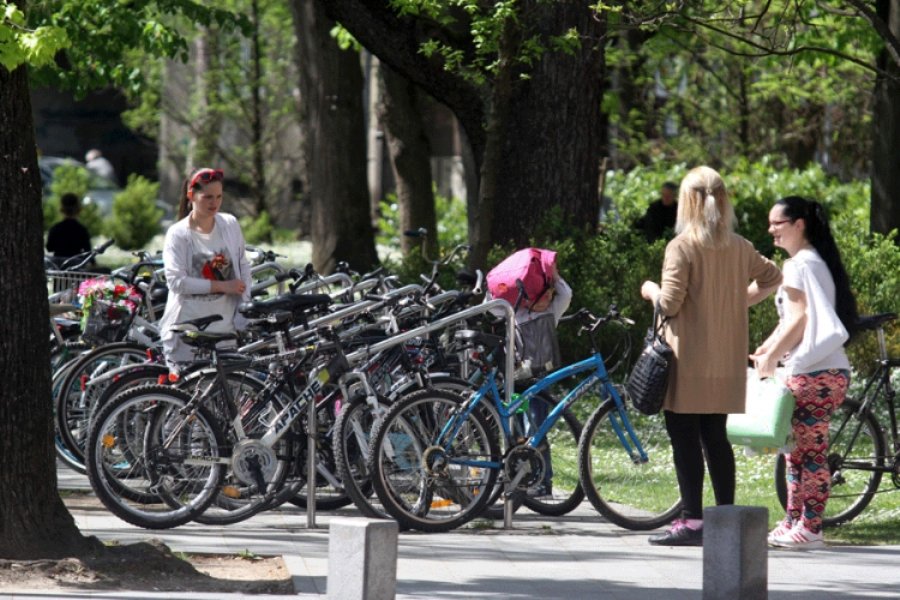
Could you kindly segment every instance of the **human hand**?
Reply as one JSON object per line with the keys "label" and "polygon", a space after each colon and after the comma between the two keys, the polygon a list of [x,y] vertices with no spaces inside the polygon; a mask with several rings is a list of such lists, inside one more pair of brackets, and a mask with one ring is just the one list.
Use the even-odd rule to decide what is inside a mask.
{"label": "human hand", "polygon": [[641,294],[642,298],[651,302],[655,303],[661,291],[660,286],[654,282],[650,281],[645,281],[641,287]]}
{"label": "human hand", "polygon": [[232,295],[242,295],[247,287],[241,279],[234,279],[232,280],[218,282],[219,284],[221,293]]}
{"label": "human hand", "polygon": [[768,352],[750,354],[750,357],[754,362],[757,373],[760,379],[763,379],[774,376],[778,361],[777,358]]}

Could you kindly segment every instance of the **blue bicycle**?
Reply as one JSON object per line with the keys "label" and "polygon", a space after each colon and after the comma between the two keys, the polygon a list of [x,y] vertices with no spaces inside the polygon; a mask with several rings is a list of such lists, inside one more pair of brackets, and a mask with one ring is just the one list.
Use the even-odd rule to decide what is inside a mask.
{"label": "blue bicycle", "polygon": [[[511,490],[527,504],[552,487],[554,496],[560,488],[567,488],[563,497],[578,504],[582,488],[595,507],[616,524],[633,529],[651,529],[669,522],[678,513],[680,502],[668,442],[661,416],[632,419],[635,415],[627,411],[619,389],[612,383],[593,336],[600,326],[611,322],[632,325],[613,308],[600,318],[583,309],[572,317],[582,319],[581,331],[589,333],[594,351],[588,358],[548,374],[505,403],[496,368],[492,368],[478,390],[467,398],[446,390],[426,389],[406,396],[394,403],[373,433],[368,460],[373,486],[385,510],[404,527],[430,532],[449,531],[478,516],[496,498],[498,485]],[[590,394],[599,402],[576,444],[556,435],[575,401]],[[548,402],[547,391],[574,377],[578,378],[560,402],[548,401],[549,413],[541,420],[531,408],[531,402]],[[472,342],[487,346],[493,341],[488,334],[473,333]]]}

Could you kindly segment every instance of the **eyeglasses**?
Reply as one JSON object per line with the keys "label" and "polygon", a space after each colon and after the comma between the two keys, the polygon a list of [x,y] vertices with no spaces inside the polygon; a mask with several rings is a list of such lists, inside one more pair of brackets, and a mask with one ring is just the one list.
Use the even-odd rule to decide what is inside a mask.
{"label": "eyeglasses", "polygon": [[188,189],[192,189],[199,183],[205,184],[214,181],[222,181],[224,178],[224,171],[221,169],[212,169],[206,168],[200,170],[192,176]]}
{"label": "eyeglasses", "polygon": [[791,219],[785,219],[781,220],[769,221],[769,225],[772,226],[779,226],[786,223],[792,222],[795,220]]}

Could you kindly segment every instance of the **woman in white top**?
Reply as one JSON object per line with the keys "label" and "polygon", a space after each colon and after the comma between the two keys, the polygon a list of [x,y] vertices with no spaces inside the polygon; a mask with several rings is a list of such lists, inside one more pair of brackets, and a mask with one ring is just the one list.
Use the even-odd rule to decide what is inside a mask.
{"label": "woman in white top", "polygon": [[179,211],[179,220],[170,227],[166,234],[163,255],[165,275],[169,291],[166,307],[160,322],[161,335],[167,363],[177,372],[179,363],[192,360],[192,349],[183,343],[171,329],[173,325],[191,319],[214,314],[222,315],[223,319],[210,325],[206,330],[212,332],[230,332],[244,323],[236,310],[241,301],[250,299],[250,267],[246,257],[244,239],[237,219],[232,215],[220,212],[223,198],[223,171],[219,169],[201,168],[192,173],[183,183]]}
{"label": "woman in white top", "polygon": [[751,356],[761,377],[772,376],[779,361],[785,365],[786,384],[797,400],[792,420],[794,447],[787,455],[788,502],[786,518],[769,535],[769,543],[779,546],[811,548],[823,546],[822,517],[830,490],[831,477],[827,462],[829,421],[832,413],[843,402],[849,382],[850,366],[843,346],[853,332],[858,318],[854,297],[823,208],[819,203],[794,196],[780,199],[769,213],[769,232],[773,235],[775,245],[784,249],[790,257],[783,266],[783,282],[776,295],[779,323],[775,331]]}

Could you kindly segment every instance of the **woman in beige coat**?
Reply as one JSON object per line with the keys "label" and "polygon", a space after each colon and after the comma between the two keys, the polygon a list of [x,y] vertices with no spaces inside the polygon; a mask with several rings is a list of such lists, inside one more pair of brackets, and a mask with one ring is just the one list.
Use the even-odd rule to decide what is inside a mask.
{"label": "woman in beige coat", "polygon": [[680,184],[676,236],[666,247],[661,285],[648,281],[642,285],[641,296],[659,306],[661,314],[669,318],[664,335],[674,349],[675,359],[663,408],[668,433],[672,444],[675,469],[684,506],[682,515],[667,532],[650,538],[650,543],[662,545],[702,545],[702,495],[705,454],[717,505],[733,504],[735,491],[735,465],[732,447],[726,436],[727,414],[744,412],[748,347],[748,306],[762,300],[775,290],[781,279],[780,271],[774,263],[760,255],[747,240],[733,232],[734,215],[723,180],[715,170],[702,166],[690,171]]}

